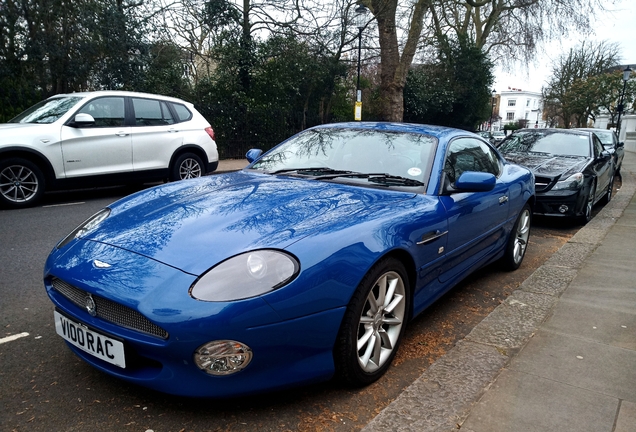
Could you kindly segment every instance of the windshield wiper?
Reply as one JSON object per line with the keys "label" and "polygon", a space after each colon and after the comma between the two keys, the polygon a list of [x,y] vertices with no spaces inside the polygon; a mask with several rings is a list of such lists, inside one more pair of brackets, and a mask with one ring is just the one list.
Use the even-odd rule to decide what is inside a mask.
{"label": "windshield wiper", "polygon": [[337,170],[327,167],[311,167],[309,168],[295,168],[283,169],[272,172],[271,174],[283,174],[294,173],[302,175],[307,175],[322,176],[323,174],[334,175],[354,174],[354,171],[341,170]]}
{"label": "windshield wiper", "polygon": [[340,177],[367,178],[369,182],[371,182],[388,186],[407,186],[412,187],[425,185],[424,183],[418,180],[397,176],[391,175],[384,173],[357,173],[354,172],[350,173],[337,174],[337,173],[315,177],[318,180],[325,180],[334,179]]}

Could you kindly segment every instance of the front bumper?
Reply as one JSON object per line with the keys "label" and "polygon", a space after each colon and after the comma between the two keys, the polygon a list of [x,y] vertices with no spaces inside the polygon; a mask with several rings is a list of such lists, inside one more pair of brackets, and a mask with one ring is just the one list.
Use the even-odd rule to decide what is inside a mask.
{"label": "front bumper", "polygon": [[534,210],[534,214],[547,216],[570,217],[577,217],[583,215],[585,211],[586,198],[587,194],[584,193],[584,188],[574,191],[552,191],[536,194],[536,204]]}

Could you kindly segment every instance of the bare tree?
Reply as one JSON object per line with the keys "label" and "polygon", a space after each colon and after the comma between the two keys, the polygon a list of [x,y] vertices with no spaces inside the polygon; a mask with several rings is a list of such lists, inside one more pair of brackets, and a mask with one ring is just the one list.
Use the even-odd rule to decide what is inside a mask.
{"label": "bare tree", "polygon": [[588,44],[584,43],[579,47],[571,49],[567,55],[563,55],[553,64],[552,75],[543,91],[544,104],[559,117],[563,125],[568,128],[573,124],[577,126],[584,126],[590,114],[596,110],[604,98],[598,94],[598,79],[593,78],[605,74],[609,68],[618,64],[620,56],[617,44],[604,42]]}

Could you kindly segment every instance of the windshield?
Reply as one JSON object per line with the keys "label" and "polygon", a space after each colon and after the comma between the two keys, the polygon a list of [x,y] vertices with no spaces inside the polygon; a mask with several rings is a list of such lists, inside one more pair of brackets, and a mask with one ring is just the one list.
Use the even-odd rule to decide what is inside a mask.
{"label": "windshield", "polygon": [[498,148],[502,153],[523,152],[547,153],[547,154],[571,156],[580,156],[589,157],[591,154],[590,141],[589,136],[563,132],[553,131],[532,131],[530,132],[519,132],[512,135],[505,139]]}
{"label": "windshield", "polygon": [[599,139],[604,146],[612,146],[612,148],[614,144],[613,139],[613,132],[611,131],[594,131],[594,133]]}
{"label": "windshield", "polygon": [[82,97],[74,96],[65,96],[61,97],[57,97],[44,100],[26,110],[14,118],[9,121],[9,123],[28,123],[49,124],[55,122],[65,114],[82,99]]}
{"label": "windshield", "polygon": [[[320,128],[306,131],[294,137],[275,148],[254,164],[251,168],[276,173],[296,171],[305,175],[312,175],[317,178],[330,179],[345,177],[352,173],[360,173],[364,174],[379,173],[416,180],[423,183],[429,170],[437,143],[434,137],[422,134],[361,129],[348,129]],[[349,181],[356,176],[348,176]]]}

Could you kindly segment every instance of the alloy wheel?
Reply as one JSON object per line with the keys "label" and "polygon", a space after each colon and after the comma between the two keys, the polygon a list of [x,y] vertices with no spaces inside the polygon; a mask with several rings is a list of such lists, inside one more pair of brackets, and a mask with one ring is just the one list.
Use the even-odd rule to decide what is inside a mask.
{"label": "alloy wheel", "polygon": [[15,203],[23,203],[28,201],[37,195],[39,186],[39,182],[37,176],[32,170],[25,166],[19,165],[9,165],[0,172],[0,192],[7,201]]}
{"label": "alloy wheel", "polygon": [[358,327],[357,350],[359,366],[367,373],[373,372],[382,367],[391,356],[400,337],[406,314],[405,299],[406,294],[404,282],[398,273],[390,271],[380,276],[369,293],[361,313]]}

